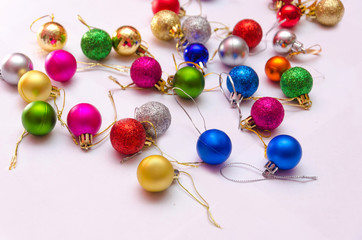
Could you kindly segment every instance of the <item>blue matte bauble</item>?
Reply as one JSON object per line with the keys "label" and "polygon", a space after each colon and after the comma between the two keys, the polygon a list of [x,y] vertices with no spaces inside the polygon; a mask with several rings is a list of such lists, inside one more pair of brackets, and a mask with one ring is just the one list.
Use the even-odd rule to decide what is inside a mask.
{"label": "blue matte bauble", "polygon": [[215,165],[220,164],[226,161],[229,157],[231,153],[232,149],[232,144],[230,139],[227,134],[220,130],[215,129],[211,129],[202,133],[199,138],[197,142],[197,152],[202,161],[208,164]]}
{"label": "blue matte bauble", "polygon": [[[245,98],[252,96],[256,91],[258,88],[259,83],[259,79],[257,73],[251,68],[247,66],[241,65],[243,66],[238,66],[233,68],[229,73],[234,83],[235,89],[237,93],[242,95]],[[234,92],[231,81],[230,80],[228,76],[227,81],[227,87],[229,91],[230,92]]]}
{"label": "blue matte bauble", "polygon": [[271,140],[268,145],[267,150],[267,156],[268,160],[274,163],[279,169],[284,170],[288,170],[293,168],[300,162],[302,155],[302,150],[301,146],[298,141],[294,138],[288,135],[278,135]]}
{"label": "blue matte bauble", "polygon": [[[205,66],[208,61],[209,57],[209,53],[207,49],[203,44],[199,43],[192,43],[187,46],[184,51],[184,60],[189,62],[193,62],[199,65],[201,65],[200,63]],[[192,65],[190,64],[189,64],[190,66]]]}

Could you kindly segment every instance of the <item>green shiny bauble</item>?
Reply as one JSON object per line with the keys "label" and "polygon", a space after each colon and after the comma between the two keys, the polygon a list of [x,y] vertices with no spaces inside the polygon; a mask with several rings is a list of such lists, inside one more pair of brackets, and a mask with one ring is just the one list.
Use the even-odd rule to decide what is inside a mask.
{"label": "green shiny bauble", "polygon": [[108,33],[100,29],[91,29],[82,36],[81,43],[81,48],[85,56],[93,60],[99,60],[103,59],[108,56],[112,48],[112,41]]}
{"label": "green shiny bauble", "polygon": [[[204,89],[205,84],[205,80],[203,75],[200,71],[193,67],[187,66],[178,70],[174,76],[173,83],[173,87],[177,87],[183,90],[184,91],[193,98],[197,97],[201,94]],[[175,89],[175,93],[181,97],[184,98],[189,98],[185,93],[179,90]]]}
{"label": "green shiny bauble", "polygon": [[43,101],[35,101],[28,104],[24,109],[22,115],[22,123],[26,131],[33,135],[37,135],[40,136],[45,135],[52,131],[56,123],[56,113],[51,105]]}
{"label": "green shiny bauble", "polygon": [[280,82],[280,86],[283,92],[287,97],[292,98],[298,97],[302,95],[307,94],[311,91],[313,84],[313,79],[311,75],[306,69],[299,67],[294,67],[289,69],[282,74]]}

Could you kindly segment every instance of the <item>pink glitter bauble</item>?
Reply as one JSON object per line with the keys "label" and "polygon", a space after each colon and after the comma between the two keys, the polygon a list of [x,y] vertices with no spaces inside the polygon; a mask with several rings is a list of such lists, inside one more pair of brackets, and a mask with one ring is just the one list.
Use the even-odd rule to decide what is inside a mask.
{"label": "pink glitter bauble", "polygon": [[48,54],[45,61],[45,69],[48,75],[52,80],[62,82],[69,81],[74,75],[77,69],[77,64],[76,60],[72,54],[64,50],[56,50]]}
{"label": "pink glitter bauble", "polygon": [[259,99],[258,99],[253,105],[251,109],[251,116],[254,122],[257,127],[263,130],[272,130],[276,128],[282,123],[284,116],[284,109],[281,103],[277,100],[273,98],[269,97],[264,97]]}
{"label": "pink glitter bauble", "polygon": [[154,86],[161,78],[162,74],[162,70],[160,65],[155,59],[150,57],[144,56],[145,57],[141,57],[134,61],[131,67],[130,72],[131,78],[135,84],[139,87],[146,88],[150,88]]}
{"label": "pink glitter bauble", "polygon": [[97,133],[101,126],[102,121],[101,116],[99,112],[93,105],[86,103],[80,103],[73,107],[69,112],[67,118],[67,124],[69,128],[75,136],[79,136],[83,134],[89,134],[94,135]]}

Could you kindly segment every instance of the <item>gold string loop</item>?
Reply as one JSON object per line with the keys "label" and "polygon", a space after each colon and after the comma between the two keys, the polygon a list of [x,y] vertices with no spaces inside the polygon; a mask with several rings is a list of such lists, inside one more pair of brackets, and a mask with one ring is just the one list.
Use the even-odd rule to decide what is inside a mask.
{"label": "gold string loop", "polygon": [[140,56],[146,56],[150,57],[155,58],[148,50],[149,46],[148,42],[147,42],[143,40],[141,41],[146,45],[141,44],[136,51],[136,54]]}
{"label": "gold string loop", "polygon": [[87,62],[77,61],[78,64],[88,65],[85,67],[81,68],[77,68],[77,71],[82,71],[90,69],[96,67],[103,67],[111,69],[124,73],[129,73],[130,69],[131,68],[127,66],[117,65],[112,65],[104,64],[96,62]]}
{"label": "gold string loop", "polygon": [[[266,156],[267,146],[263,139],[263,137],[266,138],[271,136],[269,135],[264,135],[259,132],[260,131],[256,129],[256,126],[254,121],[250,115],[249,117],[245,119],[240,122],[241,129],[246,129],[256,134],[262,142],[264,146],[264,156]],[[270,131],[265,131],[268,132]],[[254,130],[255,129],[257,130]]]}
{"label": "gold string loop", "polygon": [[[232,35],[232,31],[231,31],[229,26],[221,22],[215,21],[209,21],[209,23],[212,23],[222,25],[222,27],[218,27],[213,29],[213,31],[215,34],[217,38],[222,39],[223,39],[231,35]],[[221,32],[219,31],[224,32],[224,33],[220,35],[219,32]]]}
{"label": "gold string loop", "polygon": [[17,156],[19,144],[20,144],[24,137],[26,137],[29,133],[24,129],[16,144],[14,155],[13,155],[10,163],[9,170],[15,169],[16,168],[17,160]]}
{"label": "gold string loop", "polygon": [[306,49],[302,48],[296,51],[292,51],[292,52],[288,54],[286,58],[289,59],[293,58],[295,55],[304,54],[318,55],[322,50],[321,46],[319,44],[315,44]]}
{"label": "gold string loop", "polygon": [[84,24],[90,31],[92,27],[86,23],[84,19],[78,14],[77,17],[79,21],[83,24]]}
{"label": "gold string loop", "polygon": [[38,33],[34,31],[33,32],[32,26],[38,21],[42,19],[47,17],[51,18],[51,22],[55,21],[54,20],[54,15],[53,13],[51,14],[45,15],[41,17],[38,18],[32,22],[30,26],[30,30],[34,33]]}

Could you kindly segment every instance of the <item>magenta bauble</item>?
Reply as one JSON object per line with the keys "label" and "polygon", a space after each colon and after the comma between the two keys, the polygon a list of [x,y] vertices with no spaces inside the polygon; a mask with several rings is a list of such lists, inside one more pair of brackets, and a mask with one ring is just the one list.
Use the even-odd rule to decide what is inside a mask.
{"label": "magenta bauble", "polygon": [[64,50],[56,50],[48,54],[45,61],[45,69],[48,75],[52,80],[61,82],[65,82],[70,80],[74,75],[77,69],[77,64],[76,60],[72,54]]}
{"label": "magenta bauble", "polygon": [[79,136],[83,134],[89,134],[94,135],[97,133],[101,126],[102,121],[100,113],[93,105],[86,103],[80,103],[73,107],[69,112],[67,118],[67,123],[69,128],[75,136]]}
{"label": "magenta bauble", "polygon": [[139,87],[144,88],[150,88],[154,86],[161,78],[162,74],[162,70],[160,65],[155,59],[150,57],[145,56],[139,58],[134,61],[131,67],[130,72],[131,78],[135,84]]}
{"label": "magenta bauble", "polygon": [[284,116],[284,109],[281,103],[277,100],[273,98],[269,97],[263,97],[259,99],[253,104],[251,111],[251,116],[256,126],[257,127],[263,130],[272,130],[276,128],[282,123]]}

